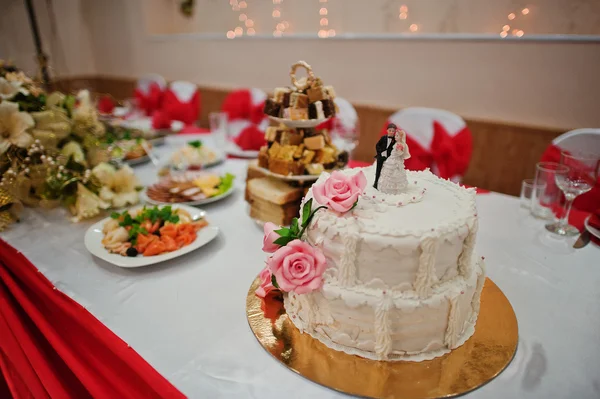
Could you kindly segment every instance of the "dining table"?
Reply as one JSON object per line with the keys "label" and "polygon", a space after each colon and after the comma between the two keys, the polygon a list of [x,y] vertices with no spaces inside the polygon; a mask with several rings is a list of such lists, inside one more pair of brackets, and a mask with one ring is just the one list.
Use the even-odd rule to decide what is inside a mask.
{"label": "dining table", "polygon": [[[221,174],[227,172],[235,174],[234,193],[220,201],[203,206],[208,222],[221,230],[215,239],[197,250],[165,262],[138,268],[119,267],[95,257],[86,249],[83,238],[88,228],[100,218],[73,224],[64,209],[47,210],[28,208],[22,213],[21,221],[0,234],[1,238],[24,255],[57,289],[77,302],[145,359],[150,365],[186,396],[194,398],[342,398],[347,395],[316,384],[289,370],[264,350],[251,331],[246,316],[246,298],[251,284],[265,264],[266,254],[262,252],[263,228],[249,216],[244,191],[248,160],[230,158],[208,170]],[[573,248],[575,238],[563,238],[546,231],[543,220],[535,219],[517,197],[491,192],[476,195],[479,223],[476,244],[477,255],[484,256],[488,276],[502,291],[511,303],[517,318],[519,339],[516,354],[506,369],[487,384],[467,394],[468,398],[502,399],[507,398],[599,398],[600,392],[600,247],[592,243],[580,249]],[[193,136],[167,138],[165,145],[154,149],[157,160],[167,162],[171,153]],[[133,167],[142,185],[150,185],[158,180],[158,165],[149,162]],[[204,145],[213,146],[210,136],[203,136]]]}

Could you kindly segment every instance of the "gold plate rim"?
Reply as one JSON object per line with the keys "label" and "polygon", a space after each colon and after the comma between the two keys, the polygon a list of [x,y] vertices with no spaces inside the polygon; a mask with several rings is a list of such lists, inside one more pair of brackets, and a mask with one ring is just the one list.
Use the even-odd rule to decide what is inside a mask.
{"label": "gold plate rim", "polygon": [[[474,335],[460,347],[445,355],[424,362],[404,361],[375,361],[331,349],[309,335],[301,333],[288,318],[280,295],[270,295],[263,300],[254,294],[261,281],[258,276],[250,286],[246,301],[246,315],[251,330],[261,346],[274,358],[295,373],[317,384],[338,392],[368,398],[389,398],[420,399],[451,398],[469,393],[492,381],[509,365],[516,353],[518,342],[518,323],[512,306],[504,294],[492,280],[486,278],[481,297],[480,311]],[[354,376],[368,376],[362,385]]]}

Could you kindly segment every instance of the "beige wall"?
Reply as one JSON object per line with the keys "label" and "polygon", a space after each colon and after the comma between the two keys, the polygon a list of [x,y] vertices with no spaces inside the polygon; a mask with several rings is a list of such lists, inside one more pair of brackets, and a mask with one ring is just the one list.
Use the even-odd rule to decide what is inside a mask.
{"label": "beige wall", "polygon": [[[146,33],[146,21],[161,15],[148,15],[140,0],[83,0],[79,1],[55,0],[57,7],[64,7],[66,3],[75,4],[70,12],[56,15],[62,32],[61,46],[69,63],[69,75],[96,73],[111,76],[137,77],[144,73],[157,72],[169,79],[186,79],[203,85],[230,88],[248,86],[270,89],[290,82],[287,73],[290,64],[299,59],[307,59],[326,83],[334,85],[339,95],[357,103],[396,107],[425,106],[444,108],[470,118],[566,129],[578,127],[600,127],[600,43],[457,41],[252,39],[248,40],[202,39],[192,36],[172,36],[152,37]],[[5,41],[6,30],[3,26],[1,44]]]}
{"label": "beige wall", "polygon": [[[84,15],[86,1],[74,0],[53,0],[56,23],[54,33],[51,27],[51,15],[45,0],[33,0],[44,50],[51,58],[52,76],[59,76],[88,75],[96,73],[94,51],[91,45],[91,32],[85,24]],[[14,60],[23,69],[31,74],[37,74],[36,53],[24,0],[0,0],[0,59]]]}

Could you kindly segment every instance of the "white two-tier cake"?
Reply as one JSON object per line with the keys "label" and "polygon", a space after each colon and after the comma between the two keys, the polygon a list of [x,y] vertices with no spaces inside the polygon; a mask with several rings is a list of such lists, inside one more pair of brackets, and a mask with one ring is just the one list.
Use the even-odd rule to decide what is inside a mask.
{"label": "white two-tier cake", "polygon": [[[349,175],[363,171],[367,177],[368,185],[353,211],[340,215],[328,209],[318,210],[307,229],[306,242],[322,250],[328,260],[321,289],[304,294],[285,293],[285,309],[295,326],[334,349],[376,360],[427,360],[444,354],[462,345],[473,333],[479,310],[480,295],[485,279],[484,263],[473,253],[478,224],[474,191],[437,177],[428,171],[407,172],[408,186],[401,195],[384,194],[372,187],[375,172],[373,167],[343,171]],[[322,183],[330,175],[323,172],[316,184]],[[303,201],[308,201],[313,195],[311,190]]]}

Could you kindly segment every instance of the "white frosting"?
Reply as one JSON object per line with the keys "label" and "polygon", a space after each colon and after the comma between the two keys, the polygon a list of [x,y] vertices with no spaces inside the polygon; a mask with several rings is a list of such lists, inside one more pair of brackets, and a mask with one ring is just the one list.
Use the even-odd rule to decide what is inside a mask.
{"label": "white frosting", "polygon": [[[419,172],[408,171],[409,185],[406,193],[397,195],[382,194],[369,185],[359,200],[357,207],[342,216],[326,210],[321,210],[316,213],[307,232],[308,241],[322,249],[328,261],[328,267],[334,269],[333,273],[346,285],[346,278],[340,275],[341,271],[357,283],[372,287],[399,289],[412,289],[417,282],[417,277],[426,278],[427,286],[420,286],[419,291],[426,295],[431,285],[451,279],[460,274],[467,275],[477,230],[475,198],[475,189],[466,189],[446,180],[441,179],[427,171]],[[421,241],[426,237],[436,237],[435,253],[431,256],[422,255]],[[363,168],[369,182],[374,180],[374,167]],[[422,262],[432,262],[426,266],[427,274],[421,276]],[[323,172],[316,184],[322,183],[330,175]],[[357,169],[343,171],[349,174],[357,173]],[[351,270],[346,266],[353,262],[355,270]],[[313,197],[311,190],[304,201]],[[348,253],[348,248],[355,248],[352,254]],[[459,255],[463,266],[459,268]]]}
{"label": "white frosting", "polygon": [[[479,299],[485,276],[482,262],[477,262],[473,256],[477,225],[474,190],[464,188],[425,172],[407,172],[409,182],[406,193],[395,195],[383,194],[369,186],[360,198],[356,208],[341,216],[328,210],[318,211],[306,232],[308,241],[323,250],[328,264],[322,289],[308,294],[300,295],[292,293],[285,296],[285,307],[293,323],[300,329],[335,349],[373,359],[421,361],[439,356],[461,345],[473,334],[479,308]],[[374,181],[374,167],[363,168],[369,182]],[[330,175],[323,173],[316,184],[323,182]],[[355,169],[343,171],[349,175],[359,172]],[[311,190],[304,201],[313,197]]]}

